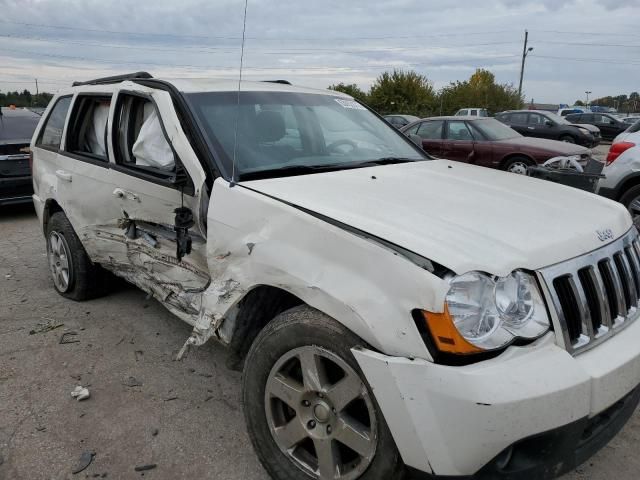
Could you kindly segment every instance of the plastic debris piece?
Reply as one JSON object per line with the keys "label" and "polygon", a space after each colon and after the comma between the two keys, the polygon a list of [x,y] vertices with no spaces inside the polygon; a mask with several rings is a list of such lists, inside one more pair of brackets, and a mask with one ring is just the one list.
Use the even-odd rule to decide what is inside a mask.
{"label": "plastic debris piece", "polygon": [[78,464],[72,471],[72,474],[76,474],[81,472],[87,468],[92,462],[96,452],[86,451],[81,454]]}
{"label": "plastic debris piece", "polygon": [[40,333],[44,333],[64,326],[64,323],[58,323],[52,319],[48,319],[49,321],[45,323],[40,323],[28,333],[32,335]]}
{"label": "plastic debris piece", "polygon": [[75,398],[79,401],[87,399],[90,397],[90,393],[88,389],[86,387],[78,386],[71,392],[71,396]]}
{"label": "plastic debris piece", "polygon": [[59,344],[63,344],[80,343],[80,340],[73,338],[74,337],[78,335],[78,333],[74,331],[70,331],[62,334],[59,341]]}
{"label": "plastic debris piece", "polygon": [[129,377],[125,379],[122,383],[124,385],[128,387],[136,387],[141,386],[144,384],[133,376],[129,376]]}
{"label": "plastic debris piece", "polygon": [[146,464],[148,465],[137,466],[133,469],[137,472],[141,472],[151,470],[156,468],[158,466],[155,464]]}

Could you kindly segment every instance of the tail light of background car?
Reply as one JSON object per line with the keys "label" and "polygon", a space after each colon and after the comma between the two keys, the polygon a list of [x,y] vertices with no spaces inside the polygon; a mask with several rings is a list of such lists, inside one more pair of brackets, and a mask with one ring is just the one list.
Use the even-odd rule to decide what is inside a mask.
{"label": "tail light of background car", "polygon": [[611,147],[606,160],[606,164],[609,165],[613,162],[623,153],[627,150],[636,146],[636,144],[631,142],[621,142],[617,143],[614,143]]}

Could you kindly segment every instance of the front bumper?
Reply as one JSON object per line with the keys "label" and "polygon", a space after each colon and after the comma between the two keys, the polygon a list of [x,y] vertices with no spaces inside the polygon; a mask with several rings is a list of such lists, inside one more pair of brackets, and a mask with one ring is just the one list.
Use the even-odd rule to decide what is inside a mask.
{"label": "front bumper", "polygon": [[[640,322],[635,322],[623,332],[590,351],[573,357],[556,345],[552,333],[528,347],[513,347],[497,358],[465,367],[444,366],[417,359],[390,357],[366,350],[354,350],[354,354],[374,392],[406,465],[412,470],[439,476],[493,478],[552,478],[582,462],[605,444],[624,424],[637,404],[637,392],[629,396],[640,383],[640,349],[636,340],[640,334]],[[616,424],[610,422],[601,429],[606,411],[625,399],[623,413],[616,415]],[[521,476],[523,460],[534,451],[544,451],[529,458],[530,475]],[[598,430],[593,436],[586,434],[588,427]],[[513,454],[510,459],[505,456],[510,450]]]}

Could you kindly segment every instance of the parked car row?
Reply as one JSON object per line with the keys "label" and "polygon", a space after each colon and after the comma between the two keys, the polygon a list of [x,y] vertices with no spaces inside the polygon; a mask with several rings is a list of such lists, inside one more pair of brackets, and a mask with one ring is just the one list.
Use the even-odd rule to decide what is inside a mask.
{"label": "parked car row", "polygon": [[525,136],[535,137],[554,140],[582,145],[588,147],[593,147],[598,145],[601,141],[600,132],[597,127],[589,125],[578,125],[569,121],[565,118],[549,112],[541,111],[520,110],[516,111],[508,111],[497,114],[495,118]]}
{"label": "parked car row", "polygon": [[417,135],[420,139],[423,150],[436,157],[505,170],[513,173],[526,174],[529,166],[540,164],[554,157],[561,156],[574,156],[585,162],[590,155],[589,150],[581,146],[542,139],[527,138],[493,118],[471,117],[435,117],[417,121],[403,128],[403,132],[408,135]]}

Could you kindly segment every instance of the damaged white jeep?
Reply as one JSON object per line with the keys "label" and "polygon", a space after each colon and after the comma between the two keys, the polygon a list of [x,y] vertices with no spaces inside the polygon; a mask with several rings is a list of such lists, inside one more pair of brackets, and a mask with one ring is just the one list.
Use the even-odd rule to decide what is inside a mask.
{"label": "damaged white jeep", "polygon": [[78,301],[103,293],[107,271],[128,280],[153,296],[194,329],[179,353],[214,338],[228,346],[243,371],[243,401],[249,433],[260,460],[274,479],[395,480],[409,471],[415,478],[456,477],[525,479],[552,478],[574,468],[607,443],[626,423],[640,400],[640,246],[628,212],[619,204],[571,188],[475,166],[431,158],[370,110],[344,94],[293,87],[283,82],[242,83],[219,81],[160,80],[141,73],[76,84],[54,97],[32,140],[34,201],[45,235],[48,260],[56,291]]}

